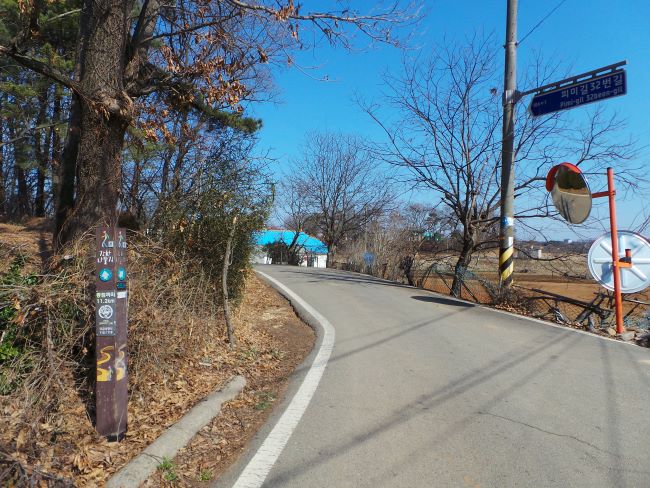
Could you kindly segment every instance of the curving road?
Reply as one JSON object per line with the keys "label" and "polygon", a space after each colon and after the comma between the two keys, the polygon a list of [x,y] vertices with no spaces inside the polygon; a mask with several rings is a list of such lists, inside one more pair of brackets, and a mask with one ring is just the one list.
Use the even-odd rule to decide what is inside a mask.
{"label": "curving road", "polygon": [[[264,487],[650,487],[650,350],[640,348],[505,314],[412,288],[396,285],[362,275],[329,270],[261,265],[258,269],[284,284],[329,321],[336,331],[334,348],[311,402],[264,481]],[[217,486],[256,486],[250,479],[242,480],[241,473],[301,385],[318,351],[320,344],[296,374],[287,399],[237,464],[218,482]]]}

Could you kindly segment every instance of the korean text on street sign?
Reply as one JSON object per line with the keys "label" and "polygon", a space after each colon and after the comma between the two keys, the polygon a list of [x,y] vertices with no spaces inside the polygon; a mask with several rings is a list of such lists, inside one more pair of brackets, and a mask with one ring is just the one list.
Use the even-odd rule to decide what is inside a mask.
{"label": "korean text on street sign", "polygon": [[625,70],[620,69],[604,75],[575,83],[550,91],[538,94],[533,97],[529,109],[533,116],[540,116],[615,97],[625,95],[627,91]]}

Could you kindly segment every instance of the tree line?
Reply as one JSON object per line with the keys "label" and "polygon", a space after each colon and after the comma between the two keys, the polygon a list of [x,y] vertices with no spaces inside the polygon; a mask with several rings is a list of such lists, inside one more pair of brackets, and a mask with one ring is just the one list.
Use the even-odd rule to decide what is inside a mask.
{"label": "tree line", "polygon": [[[447,239],[455,255],[454,276],[451,293],[457,295],[474,253],[498,247],[500,194],[502,103],[496,87],[502,85],[500,67],[495,56],[501,51],[493,36],[476,36],[463,42],[441,44],[429,55],[404,56],[402,67],[384,76],[384,98],[371,100],[357,99],[358,105],[383,132],[383,141],[370,141],[344,134],[312,134],[307,139],[301,156],[292,163],[282,187],[283,197],[279,212],[287,229],[310,231],[329,247],[328,262],[341,247],[379,248],[368,239],[384,240],[386,245],[380,247],[395,255],[384,259],[388,266],[401,271],[411,285],[414,255],[428,236],[435,232]],[[608,113],[602,105],[587,111],[581,119],[569,118],[565,112],[534,118],[521,102],[518,106],[515,147],[515,194],[517,227],[539,238],[551,238],[544,229],[559,219],[544,187],[545,175],[554,164],[568,160],[590,173],[602,172],[614,163],[618,166],[622,186],[639,189],[645,181],[643,169],[633,161],[637,155],[635,142],[622,134],[625,124],[617,115]],[[550,64],[536,58],[525,74],[523,84],[539,86],[559,77],[560,63]],[[411,188],[426,191],[430,198],[424,205],[398,204],[397,195]]]}
{"label": "tree line", "polygon": [[[222,229],[217,240],[224,248],[234,220],[242,232],[262,225],[277,190],[264,161],[253,150],[262,121],[247,116],[245,105],[272,97],[272,66],[292,64],[291,52],[323,41],[346,48],[353,47],[355,34],[374,42],[395,43],[394,29],[418,20],[420,13],[414,4],[395,2],[366,10],[348,7],[327,11],[309,11],[294,2],[223,0],[216,1],[106,0],[1,0],[0,11],[0,213],[6,217],[47,216],[53,217],[55,250],[99,222],[144,228],[190,247],[209,239],[196,237],[202,228]],[[353,135],[313,134],[307,139],[302,157],[294,163],[296,170],[280,185],[281,203],[293,229],[311,229],[328,244],[331,262],[341,245],[379,225],[388,228],[395,223],[395,204],[405,185],[428,190],[431,200],[423,205],[448,222],[448,235],[453,235],[459,252],[454,274],[463,276],[474,253],[495,244],[498,220],[501,126],[499,47],[493,36],[476,36],[464,42],[440,45],[429,54],[406,52],[401,68],[385,75],[383,99],[356,101],[384,133],[383,141],[367,141]],[[613,162],[627,165],[626,184],[639,185],[641,174],[631,163],[635,155],[634,142],[618,137],[624,123],[599,106],[577,123],[560,113],[533,119],[519,103],[516,149],[517,225],[536,233],[541,218],[555,218],[542,184],[548,166],[567,159],[594,172]],[[559,65],[535,59],[524,74],[522,84],[536,87],[560,76]],[[201,226],[201,218],[217,207],[221,213],[210,225]]]}
{"label": "tree line", "polygon": [[244,102],[265,100],[271,95],[271,65],[291,64],[291,52],[324,41],[347,48],[353,46],[355,33],[372,41],[393,42],[390,30],[417,17],[417,10],[399,1],[368,12],[352,7],[326,11],[309,11],[294,2],[223,0],[216,1],[108,0],[63,0],[56,3],[42,0],[3,0],[0,4],[0,202],[0,214],[14,218],[49,215],[55,220],[54,244],[56,249],[100,222],[115,224],[121,212],[140,226],[163,215],[169,199],[178,200],[178,194],[202,186],[208,168],[219,159],[250,164],[251,149],[261,122],[244,114]]}

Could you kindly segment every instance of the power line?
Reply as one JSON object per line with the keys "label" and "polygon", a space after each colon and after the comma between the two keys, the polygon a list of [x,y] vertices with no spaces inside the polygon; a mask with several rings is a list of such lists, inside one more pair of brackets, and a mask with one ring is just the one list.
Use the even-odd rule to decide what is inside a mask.
{"label": "power line", "polygon": [[561,0],[559,4],[554,8],[544,17],[527,33],[523,36],[523,38],[517,43],[519,44],[523,43],[526,38],[531,34],[546,20],[557,10],[568,0]]}

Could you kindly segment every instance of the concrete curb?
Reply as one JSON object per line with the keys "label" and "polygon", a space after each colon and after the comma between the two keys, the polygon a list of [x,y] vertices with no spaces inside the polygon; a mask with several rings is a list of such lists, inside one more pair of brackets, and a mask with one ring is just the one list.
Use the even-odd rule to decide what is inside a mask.
{"label": "concrete curb", "polygon": [[221,390],[213,393],[197,404],[177,422],[171,426],[159,437],[143,451],[109,479],[106,485],[107,488],[124,488],[138,486],[154,473],[164,457],[172,460],[180,449],[189,443],[193,436],[219,414],[222,404],[232,399],[240,393],[246,384],[245,378],[241,376],[236,376]]}

